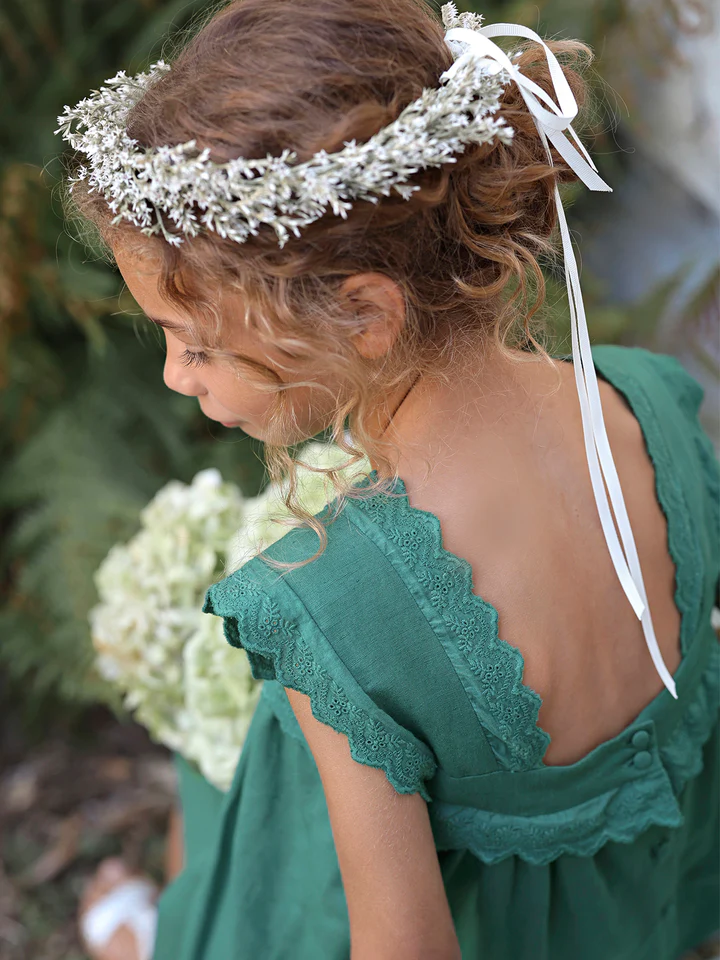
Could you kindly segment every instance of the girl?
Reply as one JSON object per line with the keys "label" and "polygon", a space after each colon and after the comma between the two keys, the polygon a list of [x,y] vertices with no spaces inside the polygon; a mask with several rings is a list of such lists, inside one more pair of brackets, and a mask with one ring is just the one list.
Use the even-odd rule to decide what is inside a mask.
{"label": "girl", "polygon": [[[80,213],[99,229],[137,302],[167,338],[167,387],[196,398],[206,416],[265,441],[271,476],[294,471],[293,446],[322,432],[354,458],[367,453],[373,471],[343,485],[327,509],[308,517],[289,488],[297,525],[269,549],[209,589],[204,610],[224,618],[227,641],[246,650],[263,691],[230,792],[223,798],[189,770],[181,778],[186,848],[184,869],[160,897],[154,960],[456,960],[674,960],[718,928],[718,647],[709,621],[720,569],[717,460],[696,416],[703,392],[672,358],[636,348],[589,345],[574,261],[556,184],[579,178],[592,189],[607,190],[579,143],[564,136],[586,92],[579,64],[590,51],[576,40],[543,44],[533,32],[443,8],[444,26],[417,0],[237,0],[214,16],[173,63],[131,80],[121,75],[60,120],[79,156],[72,198]],[[554,355],[536,316],[544,291],[538,260],[551,254],[559,220],[573,320],[573,355]],[[84,928],[95,958],[148,958],[152,933],[141,924],[137,882],[122,927],[97,936],[97,911]],[[491,38],[507,34],[530,38],[507,57]]]}

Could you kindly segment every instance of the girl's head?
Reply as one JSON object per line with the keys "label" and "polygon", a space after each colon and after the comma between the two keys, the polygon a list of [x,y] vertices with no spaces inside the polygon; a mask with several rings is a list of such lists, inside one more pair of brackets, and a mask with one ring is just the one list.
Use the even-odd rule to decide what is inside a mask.
{"label": "girl's head", "polygon": [[[123,238],[113,245],[114,257],[129,289],[148,318],[163,329],[166,340],[165,384],[174,391],[197,398],[204,415],[227,426],[238,426],[253,437],[285,447],[314,436],[331,424],[338,404],[348,393],[348,384],[318,350],[304,349],[301,330],[297,335],[297,344],[278,345],[271,332],[256,329],[247,319],[247,301],[241,290],[218,288],[212,318],[195,315],[193,294],[183,297],[182,303],[174,302],[164,295],[164,263],[154,248],[148,251],[146,238],[139,244]],[[405,316],[405,305],[397,284],[382,274],[351,274],[342,284],[342,294],[356,313],[374,311],[375,315],[352,331],[348,325],[346,336],[360,362],[364,359],[367,366],[388,353],[400,333]],[[215,332],[211,346],[207,341],[209,330]],[[213,326],[212,319],[219,319],[219,327]]]}
{"label": "girl's head", "polygon": [[[469,148],[452,163],[418,172],[413,181],[422,187],[408,200],[393,194],[376,204],[356,200],[346,220],[329,213],[280,248],[270,226],[241,244],[208,230],[176,247],[123,221],[115,225],[104,197],[75,184],[73,205],[101,231],[134,297],[148,316],[166,322],[167,356],[164,379],[171,389],[196,397],[205,415],[264,440],[271,478],[294,470],[290,446],[324,431],[353,456],[367,455],[385,474],[392,458],[377,426],[418,376],[451,379],[461,357],[493,348],[519,360],[528,346],[543,352],[536,315],[545,290],[537,258],[555,253],[550,239],[555,223],[554,183],[576,178],[559,156],[552,167],[516,84],[509,83],[501,99],[501,112],[515,132],[511,146],[498,142]],[[453,61],[440,22],[422,0],[234,0],[219,10],[185,47],[166,74],[148,90],[129,116],[128,132],[141,146],[154,147],[194,141],[218,163],[237,157],[258,158],[293,150],[301,162],[322,149],[332,154],[350,140],[364,142],[392,120],[426,88],[434,88]],[[553,91],[548,66],[538,44],[518,45],[514,63],[543,89]],[[577,40],[548,43],[565,61],[565,72],[578,104],[586,97],[585,81],[569,64],[592,53]],[[291,497],[288,504],[302,523],[311,519]],[[324,547],[322,524],[314,525]]]}

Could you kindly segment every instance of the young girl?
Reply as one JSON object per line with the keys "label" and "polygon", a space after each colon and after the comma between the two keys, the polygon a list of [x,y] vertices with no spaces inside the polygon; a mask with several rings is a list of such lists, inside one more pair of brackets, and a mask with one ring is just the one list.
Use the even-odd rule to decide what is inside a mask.
{"label": "young girl", "polygon": [[[718,645],[709,621],[720,570],[717,460],[696,416],[703,391],[674,359],[635,348],[589,345],[575,263],[556,184],[580,178],[590,189],[607,190],[569,126],[586,92],[578,64],[590,51],[575,40],[543,45],[533,32],[443,8],[444,26],[417,0],[236,0],[212,18],[173,63],[131,80],[121,75],[60,120],[79,156],[72,197],[80,213],[100,229],[133,296],[166,336],[168,388],[197,399],[205,416],[265,441],[270,475],[293,474],[294,445],[321,433],[344,445],[349,460],[367,453],[373,471],[337,488],[336,500],[311,518],[289,493],[298,524],[267,550],[209,589],[204,610],[224,618],[227,640],[245,650],[264,687],[230,792],[223,797],[185,767],[181,782],[186,847],[184,868],[160,897],[155,946],[138,884],[125,888],[125,923],[100,935],[97,911],[84,928],[94,958],[177,960],[676,960],[718,926]],[[549,254],[559,220],[573,319],[573,355],[552,354],[536,316],[544,292],[538,260]],[[491,37],[526,37],[507,58]]]}

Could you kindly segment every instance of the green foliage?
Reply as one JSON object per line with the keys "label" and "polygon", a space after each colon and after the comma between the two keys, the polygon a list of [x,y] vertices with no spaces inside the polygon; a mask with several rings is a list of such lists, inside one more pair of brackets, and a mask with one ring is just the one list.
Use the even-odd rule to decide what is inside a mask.
{"label": "green foliage", "polygon": [[80,702],[112,696],[94,672],[86,612],[97,601],[92,575],[112,544],[133,534],[139,525],[139,510],[166,481],[175,477],[189,482],[198,469],[214,465],[251,495],[261,487],[264,473],[258,443],[212,426],[200,413],[194,400],[171,394],[163,385],[160,340],[119,308],[120,279],[118,273],[67,236],[55,190],[61,174],[54,121],[65,103],[76,102],[89,88],[122,67],[143,66],[170,32],[185,29],[193,16],[208,12],[205,1],[130,0],[109,4],[101,0],[5,0],[0,13],[0,145],[0,532],[0,662],[22,688],[30,712],[37,712],[39,702],[60,696]]}

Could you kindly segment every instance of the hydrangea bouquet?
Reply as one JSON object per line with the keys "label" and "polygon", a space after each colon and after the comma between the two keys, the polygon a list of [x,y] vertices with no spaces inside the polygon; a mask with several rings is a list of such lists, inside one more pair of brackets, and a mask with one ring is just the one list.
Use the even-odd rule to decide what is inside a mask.
{"label": "hydrangea bouquet", "polygon": [[[216,469],[200,471],[189,485],[171,480],[141,512],[141,530],[127,543],[114,546],[99,568],[95,578],[100,600],[89,614],[99,673],[120,688],[126,708],[147,728],[153,738],[192,761],[212,784],[225,791],[229,788],[262,685],[253,679],[246,656],[225,642],[221,619],[201,612],[205,592],[214,580],[236,569],[291,529],[272,520],[287,515],[280,488],[272,485],[256,498],[245,498],[235,485],[224,481]],[[330,499],[331,486],[323,475],[302,467],[297,471],[303,505],[311,513],[318,513]],[[301,459],[311,467],[342,467],[348,456],[334,444],[312,442],[302,450]],[[370,468],[362,461],[350,468],[358,478]]]}

